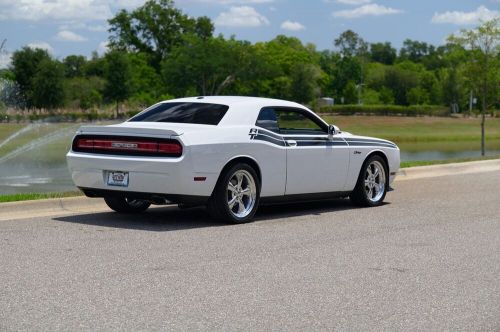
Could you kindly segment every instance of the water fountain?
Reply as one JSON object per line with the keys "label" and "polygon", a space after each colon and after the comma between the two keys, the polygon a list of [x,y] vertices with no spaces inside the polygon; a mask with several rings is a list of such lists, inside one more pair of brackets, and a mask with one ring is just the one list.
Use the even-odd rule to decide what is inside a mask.
{"label": "water fountain", "polygon": [[66,191],[75,189],[66,166],[65,155],[69,148],[73,136],[79,125],[55,123],[34,123],[26,126],[9,136],[0,143],[0,195],[28,192],[43,192]]}

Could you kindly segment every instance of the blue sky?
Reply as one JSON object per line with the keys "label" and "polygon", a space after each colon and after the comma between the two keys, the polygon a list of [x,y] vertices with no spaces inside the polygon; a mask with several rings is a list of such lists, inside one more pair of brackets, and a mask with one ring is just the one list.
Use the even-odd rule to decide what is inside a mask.
{"label": "blue sky", "polygon": [[[448,35],[464,28],[471,28],[478,24],[479,20],[485,20],[500,16],[500,0],[177,0],[175,5],[191,16],[207,15],[216,23],[216,32],[254,42],[270,40],[279,33],[300,38],[304,42],[311,42],[317,45],[317,49],[333,49],[332,41],[342,32],[348,29],[354,30],[369,42],[378,42],[389,41],[398,49],[406,37],[438,45],[442,44]],[[0,56],[0,67],[6,66],[13,51],[25,45],[46,48],[58,59],[71,54],[90,55],[92,51],[104,52],[106,48],[107,32],[107,20],[122,8],[131,10],[145,2],[136,0],[0,0],[0,40],[7,39],[6,48]]]}

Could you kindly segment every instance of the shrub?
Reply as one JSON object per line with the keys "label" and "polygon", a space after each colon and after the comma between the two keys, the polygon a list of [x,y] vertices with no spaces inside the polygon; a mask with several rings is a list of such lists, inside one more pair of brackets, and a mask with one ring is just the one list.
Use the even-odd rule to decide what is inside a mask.
{"label": "shrub", "polygon": [[367,114],[373,115],[394,116],[450,116],[450,109],[442,106],[418,105],[407,106],[391,105],[335,105],[333,106],[328,106],[322,107],[317,111],[321,113],[334,113],[342,115]]}

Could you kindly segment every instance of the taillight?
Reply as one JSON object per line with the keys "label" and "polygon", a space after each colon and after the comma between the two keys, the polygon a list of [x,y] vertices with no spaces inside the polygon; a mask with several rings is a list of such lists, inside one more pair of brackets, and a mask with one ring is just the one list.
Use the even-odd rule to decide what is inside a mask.
{"label": "taillight", "polygon": [[169,139],[163,139],[110,136],[94,136],[80,135],[75,138],[73,142],[73,151],[80,152],[126,155],[143,156],[157,156],[178,157],[182,155],[182,146],[178,141]]}

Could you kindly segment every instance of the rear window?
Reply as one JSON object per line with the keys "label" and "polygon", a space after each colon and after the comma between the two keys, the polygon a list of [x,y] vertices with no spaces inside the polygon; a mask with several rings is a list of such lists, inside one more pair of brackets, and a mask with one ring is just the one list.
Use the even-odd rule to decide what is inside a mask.
{"label": "rear window", "polygon": [[190,103],[177,102],[173,103],[162,103],[152,107],[144,112],[130,119],[131,122],[159,122],[182,123],[196,124],[213,125],[218,125],[226,113],[229,107],[226,105],[202,103]]}

